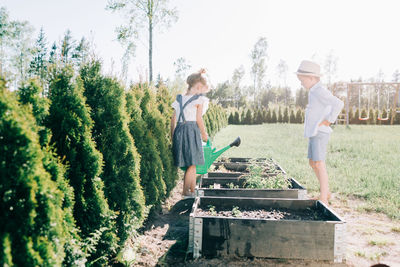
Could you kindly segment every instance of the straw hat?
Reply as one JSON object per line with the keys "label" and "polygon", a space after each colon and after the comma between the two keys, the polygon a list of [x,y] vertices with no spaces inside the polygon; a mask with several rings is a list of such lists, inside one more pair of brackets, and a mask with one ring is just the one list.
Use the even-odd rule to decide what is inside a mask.
{"label": "straw hat", "polygon": [[303,60],[300,65],[296,73],[294,74],[301,75],[310,76],[321,77],[322,75],[320,72],[320,66],[316,63],[311,61],[305,60]]}

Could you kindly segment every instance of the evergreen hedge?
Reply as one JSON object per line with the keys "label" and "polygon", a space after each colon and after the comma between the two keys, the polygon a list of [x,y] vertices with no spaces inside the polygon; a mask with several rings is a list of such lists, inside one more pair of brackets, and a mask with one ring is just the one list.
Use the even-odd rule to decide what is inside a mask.
{"label": "evergreen hedge", "polygon": [[80,76],[83,82],[84,92],[87,103],[91,109],[91,117],[94,122],[92,134],[98,150],[102,153],[104,162],[103,171],[100,176],[105,185],[104,189],[110,208],[117,213],[116,223],[118,229],[117,233],[120,245],[123,245],[132,231],[132,227],[136,219],[143,220],[144,202],[144,197],[140,183],[140,156],[138,153],[128,127],[129,119],[126,110],[126,102],[124,88],[114,79],[108,77],[104,77],[101,73],[101,64],[97,61],[93,61],[83,66],[80,71]]}
{"label": "evergreen hedge", "polygon": [[31,113],[31,109],[22,107],[18,103],[16,97],[6,89],[4,80],[0,78],[0,194],[2,198],[0,209],[3,218],[0,222],[0,262],[2,266],[61,266],[66,255],[65,245],[74,241],[66,231],[70,230],[63,221],[67,217],[63,209],[64,193],[58,189],[57,183],[51,179],[52,177],[46,170],[44,166],[46,159],[39,143],[38,129]]}
{"label": "evergreen hedge", "polygon": [[55,70],[49,86],[49,98],[50,102],[49,115],[46,121],[46,126],[51,129],[52,133],[51,141],[54,145],[58,154],[67,161],[68,167],[66,175],[70,184],[74,188],[75,202],[73,213],[82,238],[88,245],[89,263],[93,265],[105,265],[116,252],[118,239],[115,233],[115,213],[110,210],[103,191],[104,186],[100,176],[103,163],[101,154],[95,147],[91,134],[93,123],[90,117],[90,108],[86,105],[84,96],[82,82],[79,78],[73,79],[74,74],[72,68],[67,66],[59,70]]}
{"label": "evergreen hedge", "polygon": [[34,79],[29,79],[27,84],[21,87],[17,92],[19,102],[29,107],[35,119],[40,139],[40,143],[43,153],[43,165],[46,171],[51,175],[51,179],[56,183],[58,188],[63,195],[62,207],[64,211],[62,225],[63,223],[63,234],[67,241],[64,246],[65,250],[65,257],[63,263],[64,266],[75,266],[80,265],[86,261],[85,255],[82,250],[82,243],[78,233],[73,215],[74,197],[73,190],[66,179],[65,174],[66,168],[59,159],[49,143],[51,134],[50,130],[44,126],[48,113],[49,103],[47,98],[41,97],[43,90],[38,80]]}
{"label": "evergreen hedge", "polygon": [[[132,86],[126,95],[126,99],[127,111],[130,118],[129,123],[129,130],[134,139],[137,140],[136,146],[141,156],[140,169],[140,175],[141,179],[140,182],[144,192],[146,205],[159,205],[164,197],[166,188],[163,178],[163,167],[160,155],[157,149],[157,142],[156,137],[149,129],[148,123],[145,121],[143,111],[141,105],[144,94],[144,84],[137,84],[139,85]],[[147,103],[143,103],[145,107]]]}

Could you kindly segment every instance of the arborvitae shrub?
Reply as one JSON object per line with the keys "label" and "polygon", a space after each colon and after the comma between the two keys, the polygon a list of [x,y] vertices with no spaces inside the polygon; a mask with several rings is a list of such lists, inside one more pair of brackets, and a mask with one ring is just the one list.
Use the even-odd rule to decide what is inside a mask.
{"label": "arborvitae shrub", "polygon": [[69,167],[66,175],[70,184],[74,189],[75,198],[74,215],[77,224],[81,230],[81,237],[93,248],[89,250],[90,255],[89,260],[89,264],[103,265],[107,263],[108,259],[116,252],[117,244],[117,238],[115,234],[115,222],[112,222],[116,215],[110,210],[103,191],[103,182],[100,178],[102,163],[102,156],[96,148],[91,133],[93,123],[90,117],[89,109],[85,102],[83,95],[83,90],[82,83],[79,79],[75,82],[73,79],[73,70],[69,67],[65,67],[53,74],[49,89],[49,98],[51,102],[49,112],[49,116],[46,123],[52,132],[52,136],[51,140],[55,147],[58,154],[67,161]]}
{"label": "arborvitae shrub", "polygon": [[246,117],[244,119],[243,123],[246,124],[252,124],[253,120],[253,115],[252,117],[251,111],[249,108],[246,113]]}
{"label": "arborvitae shrub", "polygon": [[261,109],[258,109],[256,114],[255,117],[255,124],[262,124],[263,122],[263,114]]}
{"label": "arborvitae shrub", "polygon": [[241,112],[240,119],[240,124],[245,124],[246,111],[244,108]]}
{"label": "arborvitae shrub", "polygon": [[62,208],[64,195],[57,187],[56,182],[52,181],[50,174],[46,172],[43,164],[44,156],[39,143],[38,129],[30,109],[20,106],[14,95],[6,89],[4,80],[0,79],[0,191],[1,199],[0,210],[2,218],[0,222],[0,266],[61,266],[65,256],[65,250],[64,245],[71,240],[63,227],[64,212]]}
{"label": "arborvitae shrub", "polygon": [[169,170],[173,167],[172,160],[172,151],[169,145],[168,138],[170,131],[164,127],[165,121],[161,114],[157,108],[156,97],[154,93],[154,89],[146,84],[143,98],[141,103],[142,113],[143,119],[147,122],[148,128],[153,134],[156,138],[158,152],[159,152],[163,170],[162,175],[163,180],[166,187],[166,190],[162,199],[165,199],[166,195],[172,190],[175,185],[176,177],[170,177],[171,172]]}
{"label": "arborvitae shrub", "polygon": [[289,112],[288,107],[285,107],[283,114],[282,122],[285,123],[289,123]]}
{"label": "arborvitae shrub", "polygon": [[266,122],[268,123],[272,123],[272,117],[271,110],[272,109],[268,108],[266,118]]}
{"label": "arborvitae shrub", "polygon": [[234,117],[234,124],[240,124],[240,118],[239,111],[236,111]]}
{"label": "arborvitae shrub", "polygon": [[116,212],[117,216],[116,220],[120,245],[126,241],[132,231],[133,222],[137,219],[142,219],[144,208],[144,197],[140,183],[140,155],[138,154],[128,127],[129,120],[126,110],[126,102],[124,88],[115,80],[111,78],[105,77],[101,74],[101,64],[98,62],[92,62],[81,67],[80,75],[84,86],[84,95],[88,104],[91,109],[91,117],[94,122],[92,134],[98,150],[102,153],[104,164],[103,171],[101,177],[105,185],[104,189],[110,208]]}
{"label": "arborvitae shrub", "polygon": [[277,121],[279,123],[283,123],[283,118],[282,114],[281,107],[278,108]]}
{"label": "arborvitae shrub", "polygon": [[228,120],[229,125],[230,124],[234,124],[234,117],[233,113],[230,113]]}
{"label": "arborvitae shrub", "polygon": [[150,127],[144,118],[148,112],[147,110],[145,115],[142,109],[142,102],[145,107],[148,104],[141,100],[143,99],[145,85],[139,84],[130,88],[130,89],[126,95],[127,110],[130,118],[129,121],[129,126],[130,132],[136,141],[135,144],[140,155],[141,155],[140,168],[140,182],[142,186],[146,201],[146,205],[159,205],[164,197],[166,188],[165,183],[163,180],[163,165],[160,157],[160,153],[157,148],[157,138],[149,128]]}
{"label": "arborvitae shrub", "polygon": [[157,88],[156,101],[158,104],[158,108],[161,113],[165,126],[165,133],[164,131],[167,152],[166,154],[167,158],[163,163],[164,169],[164,179],[166,186],[166,197],[168,197],[170,193],[175,186],[178,179],[177,169],[174,165],[174,161],[172,151],[172,142],[170,134],[170,129],[171,117],[173,113],[173,109],[171,105],[172,105],[173,99],[167,87],[163,85]]}
{"label": "arborvitae shrub", "polygon": [[350,107],[348,115],[349,118],[348,119],[350,124],[353,124],[354,122],[354,114],[353,109],[354,108]]}
{"label": "arborvitae shrub", "polygon": [[291,109],[290,112],[289,122],[292,123],[296,123],[296,119],[295,114],[293,109]]}
{"label": "arborvitae shrub", "polygon": [[302,113],[301,109],[297,109],[296,114],[296,120],[295,118],[296,123],[301,123],[303,122]]}
{"label": "arborvitae shrub", "polygon": [[353,124],[360,124],[360,119],[359,121],[360,116],[360,112],[358,108],[357,108],[354,114]]}
{"label": "arborvitae shrub", "polygon": [[34,115],[40,138],[40,144],[42,147],[43,155],[43,165],[46,171],[51,175],[51,179],[56,183],[58,188],[63,194],[62,208],[64,212],[62,222],[63,234],[66,241],[64,247],[66,253],[63,263],[64,266],[76,266],[86,261],[85,256],[81,248],[82,244],[78,232],[73,215],[74,197],[73,190],[65,178],[65,174],[66,168],[60,161],[53,149],[49,144],[51,133],[49,129],[45,128],[44,124],[48,114],[48,99],[40,96],[43,90],[37,80],[30,79],[27,84],[18,90],[17,94],[21,103],[30,107]]}
{"label": "arborvitae shrub", "polygon": [[31,79],[17,91],[18,97],[20,102],[24,104],[30,105],[32,109],[32,112],[35,118],[37,123],[41,146],[46,145],[49,141],[50,135],[51,133],[49,129],[45,128],[44,124],[46,119],[48,115],[48,107],[49,103],[47,98],[41,97],[40,93],[41,94],[43,90],[40,85],[39,81],[35,79]]}
{"label": "arborvitae shrub", "polygon": [[277,123],[278,121],[277,115],[275,109],[272,111],[271,122],[272,123]]}

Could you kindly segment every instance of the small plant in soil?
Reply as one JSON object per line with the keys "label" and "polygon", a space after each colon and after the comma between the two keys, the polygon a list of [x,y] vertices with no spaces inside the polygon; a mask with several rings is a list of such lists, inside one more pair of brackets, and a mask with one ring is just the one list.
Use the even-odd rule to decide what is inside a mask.
{"label": "small plant in soil", "polygon": [[235,189],[239,188],[239,185],[235,185],[234,183],[228,183],[227,186],[231,189]]}
{"label": "small plant in soil", "polygon": [[272,189],[285,189],[289,188],[290,184],[290,182],[286,175],[282,173],[278,173],[277,175],[268,177],[265,177],[261,174],[263,174],[263,170],[262,166],[254,165],[249,166],[250,172],[246,179],[245,186],[247,188],[261,189],[265,188]]}
{"label": "small plant in soil", "polygon": [[215,206],[211,205],[208,205],[208,209],[210,213],[210,215],[215,216],[217,215],[217,213],[215,209]]}
{"label": "small plant in soil", "polygon": [[240,211],[239,207],[235,206],[234,206],[232,210],[232,216],[235,217],[241,217],[242,215],[241,211]]}

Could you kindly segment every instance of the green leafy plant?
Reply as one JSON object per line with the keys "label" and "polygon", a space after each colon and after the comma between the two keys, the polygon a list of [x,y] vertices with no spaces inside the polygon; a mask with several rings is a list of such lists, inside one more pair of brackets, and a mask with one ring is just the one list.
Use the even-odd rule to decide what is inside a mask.
{"label": "green leafy plant", "polygon": [[232,210],[232,216],[235,217],[241,217],[242,215],[241,211],[240,211],[239,207],[235,206],[234,206]]}
{"label": "green leafy plant", "polygon": [[213,189],[215,187],[213,185],[209,185],[209,189]]}
{"label": "green leafy plant", "polygon": [[226,185],[231,189],[235,189],[239,188],[239,186],[234,184],[235,183],[230,183]]}
{"label": "green leafy plant", "polygon": [[263,167],[259,165],[254,164],[249,166],[249,176],[248,174],[245,184],[245,188],[266,189],[264,188],[271,189],[285,189],[289,188],[290,184],[290,182],[286,175],[281,172],[282,173],[276,173],[276,175],[270,176],[265,176],[265,173],[263,171]]}
{"label": "green leafy plant", "polygon": [[208,205],[208,207],[209,211],[212,216],[216,216],[217,214],[215,207],[215,206],[212,205]]}

